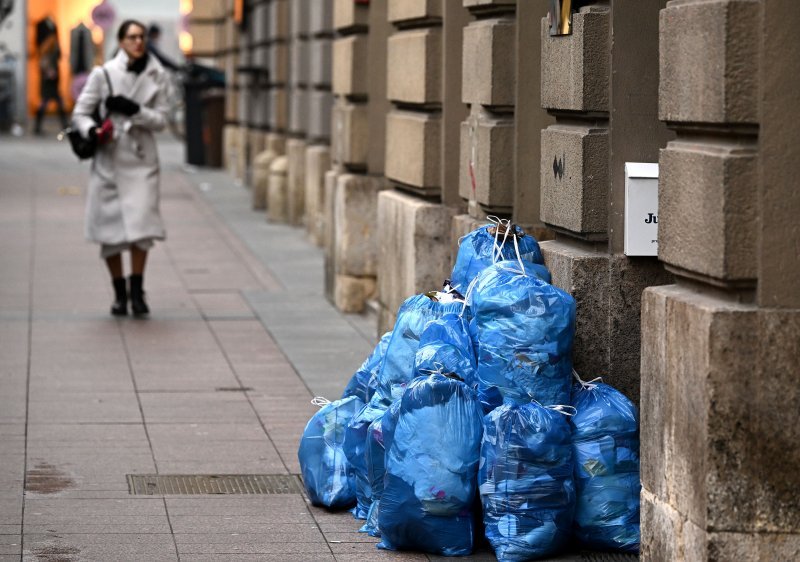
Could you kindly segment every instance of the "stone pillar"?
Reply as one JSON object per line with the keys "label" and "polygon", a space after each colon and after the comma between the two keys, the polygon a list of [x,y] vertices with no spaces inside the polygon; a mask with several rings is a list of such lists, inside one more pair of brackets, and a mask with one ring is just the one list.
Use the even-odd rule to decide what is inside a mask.
{"label": "stone pillar", "polygon": [[324,242],[325,174],[331,167],[331,153],[330,148],[333,96],[331,92],[332,72],[333,6],[332,0],[312,1],[306,0],[310,5],[308,28],[308,81],[306,91],[307,103],[306,132],[307,149],[305,153],[305,224],[311,241],[321,247]]}
{"label": "stone pillar", "polygon": [[239,153],[241,151],[239,129],[240,125],[239,116],[239,106],[241,86],[243,79],[238,72],[240,61],[239,44],[240,46],[239,28],[234,21],[232,3],[226,3],[224,34],[224,68],[226,79],[225,114],[225,127],[223,137],[224,163],[227,170],[236,178],[244,177],[238,169]]}
{"label": "stone pillar", "polygon": [[468,14],[459,0],[428,2],[390,0],[387,4],[392,31],[387,43],[387,88],[385,96],[391,103],[391,110],[386,117],[385,175],[392,190],[379,194],[378,211],[382,232],[378,276],[380,308],[379,333],[392,328],[399,305],[407,298],[416,293],[440,288],[449,271],[451,218],[462,204],[458,192],[458,144],[459,126],[466,113],[460,98],[461,82],[461,30],[468,20]]}
{"label": "stone pillar", "polygon": [[286,155],[288,160],[287,185],[287,211],[286,222],[292,225],[301,225],[304,219],[305,197],[305,156],[306,142],[304,138],[307,130],[309,69],[309,0],[287,0],[289,23],[289,31],[287,45],[289,55],[287,91],[287,100],[289,112],[287,131],[288,138]]}
{"label": "stone pillar", "polygon": [[624,170],[626,162],[657,162],[659,148],[670,138],[667,128],[659,123],[657,113],[657,75],[653,70],[658,63],[657,22],[662,0],[620,0],[611,7],[603,2],[591,3],[572,15],[572,35],[550,36],[546,18],[541,19],[541,103],[556,121],[541,132],[540,187],[541,191],[540,218],[556,235],[556,239],[541,244],[554,284],[571,293],[577,304],[576,335],[573,356],[575,369],[586,378],[601,376],[637,403],[639,399],[640,329],[640,296],[645,287],[666,283],[671,279],[655,258],[624,256]]}
{"label": "stone pillar", "polygon": [[254,4],[244,9],[248,10],[244,26],[240,28],[240,62],[237,70],[243,79],[239,102],[240,136],[239,168],[241,175],[239,179],[248,187],[252,186],[253,161],[263,148],[263,133],[260,127],[263,115],[261,104],[260,80],[259,69],[263,67],[262,44],[264,35],[263,10],[264,4]]}
{"label": "stone pillar", "polygon": [[[330,156],[334,174],[327,176],[324,191],[325,200],[319,205],[325,215],[317,224],[323,224],[331,239],[326,242],[326,295],[341,311],[360,312],[375,295],[377,267],[375,258],[376,248],[375,224],[378,191],[383,188],[384,133],[386,106],[385,89],[387,20],[385,2],[362,3],[351,0],[334,0],[333,25],[336,32],[332,45],[332,65],[331,88],[335,99],[332,111],[331,147]],[[363,240],[354,234],[361,232]]]}
{"label": "stone pillar", "polygon": [[797,6],[784,0],[729,0],[710,2],[696,1],[668,2],[660,15],[660,116],[678,135],[660,154],[659,257],[676,276],[674,285],[647,289],[642,300],[642,559],[651,560],[727,561],[732,560],[797,560],[800,553],[800,476],[791,468],[800,461],[796,375],[800,346],[800,300],[795,281],[800,270],[800,233],[795,227],[800,206],[796,185],[800,164],[796,151],[800,137],[797,131],[800,45],[792,39],[800,22]]}
{"label": "stone pillar", "polygon": [[541,107],[541,42],[538,31],[541,19],[546,15],[547,6],[541,2],[517,2],[516,21],[516,39],[517,51],[527,55],[516,57],[516,101],[514,113],[515,125],[514,195],[512,217],[513,222],[522,226],[540,241],[544,241],[553,238],[552,232],[544,226],[540,218],[540,188],[541,130],[554,123],[554,119]]}
{"label": "stone pillar", "polygon": [[[265,136],[266,152],[272,152],[270,170],[286,153],[289,120],[290,48],[290,0],[269,0],[261,3],[261,25],[264,30],[264,39],[259,50],[261,54],[259,67],[261,101],[260,106],[263,116],[261,129],[269,132]],[[265,205],[267,220],[284,223],[288,221],[288,180],[273,183],[270,179],[267,189]],[[285,170],[289,167],[287,162],[282,161],[279,165]],[[269,209],[273,201],[277,201],[275,209]]]}
{"label": "stone pillar", "polygon": [[192,37],[191,56],[210,62],[216,67],[222,63],[220,56],[225,46],[224,36],[226,15],[227,14],[226,3],[212,0],[196,0],[193,4],[192,9],[187,15],[188,30]]}
{"label": "stone pillar", "polygon": [[[510,216],[521,213],[523,217],[532,215],[532,209],[520,207],[515,211],[517,168],[515,154],[518,150],[515,134],[515,98],[523,98],[525,122],[519,125],[532,128],[520,133],[522,139],[545,124],[529,118],[534,113],[526,109],[533,105],[538,116],[547,115],[539,106],[536,91],[521,91],[517,79],[518,68],[526,78],[522,83],[529,84],[532,70],[539,66],[530,59],[535,58],[538,46],[529,51],[524,63],[516,63],[517,42],[530,37],[533,27],[528,26],[517,31],[516,12],[542,12],[543,8],[536,3],[525,3],[521,6],[514,0],[462,0],[462,13],[467,13],[466,25],[462,25],[462,72],[459,96],[463,113],[459,125],[459,146],[457,194],[466,213],[455,216],[451,225],[449,249],[449,265],[454,265],[460,237],[485,223],[487,215]],[[520,164],[521,170],[530,167],[532,152],[525,152]],[[538,190],[538,179],[532,186],[527,181],[525,190]],[[521,142],[526,151],[536,150],[529,142]],[[534,163],[536,174],[538,178],[538,163]]]}

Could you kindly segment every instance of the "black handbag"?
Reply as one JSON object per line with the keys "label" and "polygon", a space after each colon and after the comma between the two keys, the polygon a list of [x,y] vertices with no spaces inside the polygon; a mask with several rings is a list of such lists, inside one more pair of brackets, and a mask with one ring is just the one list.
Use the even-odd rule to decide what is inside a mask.
{"label": "black handbag", "polygon": [[[83,137],[77,128],[69,126],[59,134],[58,139],[61,140],[66,136],[73,152],[80,160],[91,159],[95,154],[97,149],[98,141],[96,136]],[[92,117],[98,127],[101,125],[102,121],[100,117],[100,104],[99,102],[92,116]],[[101,67],[106,79],[109,90],[109,96],[113,95],[113,91],[109,75],[104,67]]]}

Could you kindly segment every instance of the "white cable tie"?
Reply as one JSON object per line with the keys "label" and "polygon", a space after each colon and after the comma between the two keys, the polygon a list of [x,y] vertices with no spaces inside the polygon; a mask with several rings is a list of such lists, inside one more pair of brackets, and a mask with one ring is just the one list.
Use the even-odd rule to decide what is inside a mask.
{"label": "white cable tie", "polygon": [[517,236],[514,234],[512,237],[514,241],[514,245],[517,259],[519,263],[521,272],[523,276],[527,276],[525,272],[525,269],[522,261],[521,256],[518,245]]}
{"label": "white cable tie", "polygon": [[329,400],[321,396],[316,396],[318,397],[314,397],[311,401],[311,405],[312,404],[321,408],[331,403]]}
{"label": "white cable tie", "polygon": [[459,316],[463,317],[463,314],[467,306],[471,305],[472,294],[475,286],[478,280],[478,277],[475,277],[470,283],[467,290],[466,294],[464,295],[464,299],[462,309]]}
{"label": "white cable tie", "polygon": [[546,408],[560,413],[564,415],[570,416],[574,416],[577,412],[576,408],[570,405],[553,405],[549,406],[546,406]]}
{"label": "white cable tie", "polygon": [[603,383],[602,377],[597,377],[589,381],[583,381],[577,372],[573,367],[572,372],[573,376],[581,386],[583,389],[592,390],[597,387],[597,382]]}

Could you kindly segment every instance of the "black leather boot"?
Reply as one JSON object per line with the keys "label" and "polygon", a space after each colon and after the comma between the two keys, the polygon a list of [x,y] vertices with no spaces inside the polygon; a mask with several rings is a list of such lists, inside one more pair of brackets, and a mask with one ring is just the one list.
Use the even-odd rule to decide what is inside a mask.
{"label": "black leather boot", "polygon": [[126,281],[124,277],[111,279],[114,287],[115,299],[111,307],[111,314],[115,316],[126,316],[128,313],[127,309],[128,293],[127,295]]}
{"label": "black leather boot", "polygon": [[143,276],[134,274],[129,277],[129,288],[130,292],[131,308],[134,316],[141,316],[149,314],[149,309],[145,301],[145,293],[143,289]]}

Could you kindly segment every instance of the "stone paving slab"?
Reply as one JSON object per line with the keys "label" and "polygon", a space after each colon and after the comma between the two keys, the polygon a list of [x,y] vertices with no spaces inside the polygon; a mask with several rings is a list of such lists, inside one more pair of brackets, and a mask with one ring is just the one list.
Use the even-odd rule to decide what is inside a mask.
{"label": "stone paving slab", "polygon": [[[376,342],[374,318],[340,314],[323,298],[323,252],[308,243],[302,229],[266,223],[263,213],[250,211],[250,194],[221,171],[187,173],[180,161],[183,149],[175,143],[163,143],[162,210],[168,230],[168,242],[156,246],[149,256],[146,285],[153,314],[148,320],[114,319],[107,314],[112,291],[95,246],[81,240],[87,166],[74,161],[66,148],[44,141],[10,140],[0,152],[0,364],[0,498],[13,500],[0,513],[0,559],[133,560],[238,560],[430,560],[425,554],[378,551],[375,539],[356,532],[362,523],[347,513],[331,513],[310,506],[302,495],[224,496],[130,496],[127,490],[126,473],[298,473],[297,446],[305,423],[317,409],[309,400],[318,393],[335,399]],[[57,491],[22,491],[25,464],[29,470],[46,466],[67,483]],[[465,559],[488,559],[482,554]]]}
{"label": "stone paving slab", "polygon": [[[311,562],[335,562],[336,560],[332,554],[325,554],[318,552],[313,553],[313,557],[309,558],[309,553],[292,555],[293,554],[237,554],[232,552],[225,555],[225,560],[229,560],[232,562]],[[202,555],[188,554],[186,555],[181,555],[181,562],[219,562],[219,554]]]}
{"label": "stone paving slab", "polygon": [[102,541],[83,542],[80,535],[59,536],[61,537],[44,536],[38,537],[34,546],[28,547],[26,543],[24,560],[49,561],[95,560],[99,561],[116,560],[177,560],[176,549],[171,537],[166,535],[170,542],[163,543],[140,539],[135,542],[118,542],[115,536]]}

